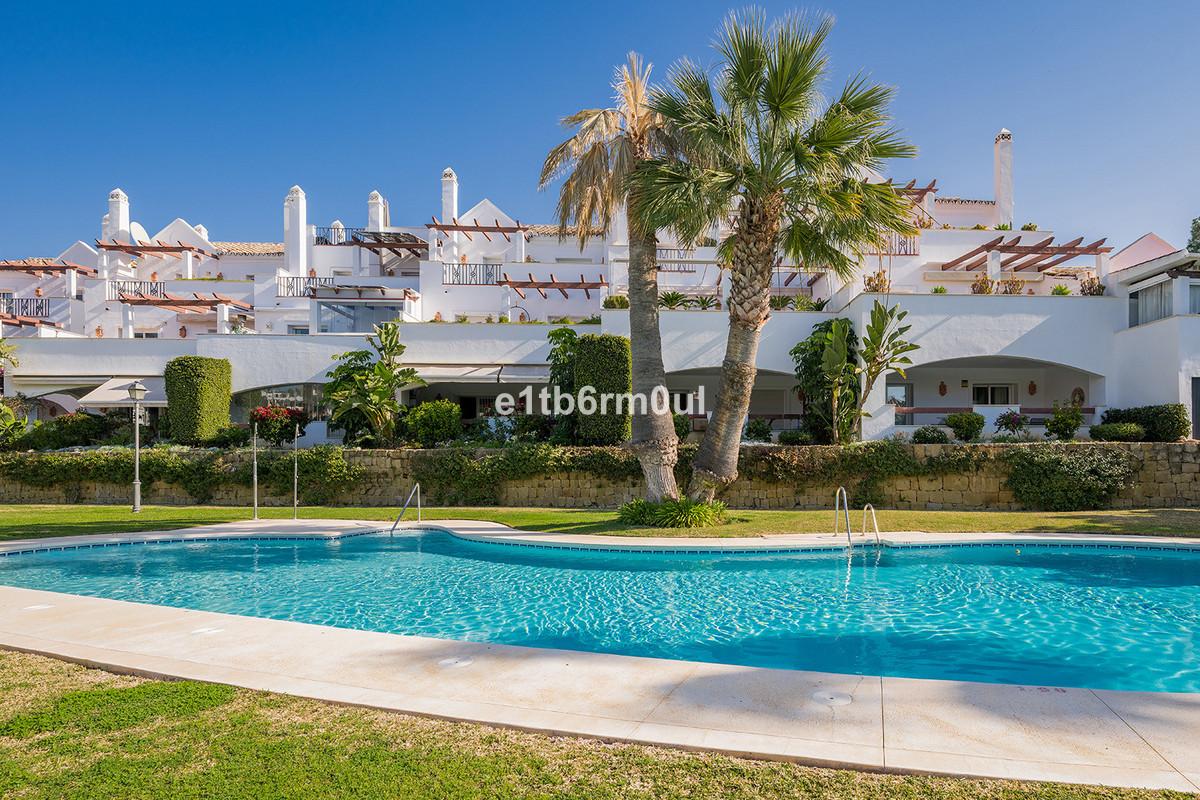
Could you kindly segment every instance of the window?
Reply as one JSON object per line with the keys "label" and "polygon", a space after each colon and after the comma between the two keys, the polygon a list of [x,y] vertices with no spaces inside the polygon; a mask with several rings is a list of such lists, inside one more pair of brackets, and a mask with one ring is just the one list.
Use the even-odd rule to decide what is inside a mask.
{"label": "window", "polygon": [[318,304],[319,333],[371,333],[375,325],[396,320],[401,316],[403,309],[402,301],[398,301],[394,304],[360,303],[342,303],[322,302]]}
{"label": "window", "polygon": [[975,384],[972,388],[972,405],[1012,405],[1015,401],[1016,392],[1014,386],[1008,385]]}
{"label": "window", "polygon": [[135,331],[133,335],[133,339],[155,339],[159,338],[159,333],[156,331]]}
{"label": "window", "polygon": [[310,331],[309,325],[287,325],[287,335],[308,335]]}
{"label": "window", "polygon": [[1189,314],[1200,314],[1200,284],[1192,283],[1189,287]]}
{"label": "window", "polygon": [[[891,405],[905,407],[912,407],[914,403],[914,394],[913,385],[909,383],[903,384],[891,384],[886,386],[885,401]],[[900,425],[915,425],[912,413],[896,413],[895,424]]]}
{"label": "window", "polygon": [[1129,322],[1131,327],[1164,318],[1172,315],[1172,281],[1167,280],[1130,293]]}
{"label": "window", "polygon": [[307,383],[270,386],[233,393],[231,405],[231,422],[242,424],[249,422],[249,414],[255,407],[267,405],[302,408],[314,420],[326,420],[328,415],[327,409],[322,405],[323,393],[323,384]]}

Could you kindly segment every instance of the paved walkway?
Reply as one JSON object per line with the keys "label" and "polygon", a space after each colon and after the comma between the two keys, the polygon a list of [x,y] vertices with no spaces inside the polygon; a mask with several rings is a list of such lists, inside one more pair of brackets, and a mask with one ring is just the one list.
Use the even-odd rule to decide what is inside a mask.
{"label": "paved walkway", "polygon": [[[559,733],[861,768],[1196,790],[1200,785],[1200,694],[1137,693],[813,673],[462,642],[342,629],[0,586],[0,646],[48,654],[96,666],[154,676],[188,678],[426,715]],[[85,537],[5,543],[3,550],[120,540],[255,535],[327,535],[379,528],[379,522],[263,521],[126,537]],[[514,532],[485,523],[438,521],[469,536],[529,537],[547,543],[551,535]],[[775,536],[764,540],[719,539],[718,546],[746,547],[753,540],[780,546]],[[813,544],[833,537],[789,537]],[[594,540],[614,545],[612,537],[561,537]],[[693,542],[669,538],[672,547]],[[618,545],[648,544],[619,539]]]}

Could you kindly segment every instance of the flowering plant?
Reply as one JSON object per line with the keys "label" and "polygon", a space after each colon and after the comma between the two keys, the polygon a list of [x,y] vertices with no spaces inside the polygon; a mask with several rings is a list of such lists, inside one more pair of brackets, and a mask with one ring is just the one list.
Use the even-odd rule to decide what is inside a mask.
{"label": "flowering plant", "polygon": [[1029,417],[1015,410],[1008,410],[998,415],[996,419],[996,427],[997,431],[1003,431],[1009,434],[1014,435],[1022,433],[1030,421]]}
{"label": "flowering plant", "polygon": [[292,439],[298,425],[300,435],[304,434],[309,418],[303,409],[268,405],[256,407],[250,414],[250,422],[257,425],[258,435],[273,445],[279,446]]}

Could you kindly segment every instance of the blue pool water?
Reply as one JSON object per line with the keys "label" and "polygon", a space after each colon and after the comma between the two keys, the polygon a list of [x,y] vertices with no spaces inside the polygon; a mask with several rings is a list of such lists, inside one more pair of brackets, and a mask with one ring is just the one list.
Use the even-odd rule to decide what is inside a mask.
{"label": "blue pool water", "polygon": [[399,535],[371,534],[326,541],[240,540],[153,544],[29,553],[0,558],[0,584],[333,626],[454,639],[818,671],[1134,690],[1200,692],[1200,552],[1058,548],[1037,545],[860,550],[849,561],[842,552],[753,554],[592,552],[468,542],[439,531]]}

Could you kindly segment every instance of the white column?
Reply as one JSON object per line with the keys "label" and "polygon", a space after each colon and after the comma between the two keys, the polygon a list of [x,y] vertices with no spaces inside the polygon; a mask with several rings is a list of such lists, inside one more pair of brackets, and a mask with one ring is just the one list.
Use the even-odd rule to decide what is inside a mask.
{"label": "white column", "polygon": [[1173,314],[1177,316],[1183,316],[1189,314],[1190,304],[1190,280],[1185,277],[1171,279],[1172,286]]}
{"label": "white column", "polygon": [[1106,281],[1109,270],[1109,258],[1107,253],[1099,253],[1096,257],[1096,275],[1103,285]]}
{"label": "white column", "polygon": [[312,335],[320,333],[320,326],[319,303],[314,299],[309,299],[309,333]]}
{"label": "white column", "polygon": [[1001,271],[1002,254],[999,251],[993,250],[987,253],[987,264],[986,268],[988,277],[994,281],[1000,279]]}
{"label": "white column", "polygon": [[182,277],[189,280],[194,277],[194,254],[191,250],[182,252]]}
{"label": "white column", "polygon": [[306,197],[300,186],[293,186],[285,199],[284,208],[284,264],[289,274],[302,276],[307,274],[308,251],[308,227],[306,215]]}
{"label": "white column", "polygon": [[217,333],[222,334],[226,334],[230,333],[230,320],[229,305],[224,303],[218,303],[215,308],[216,314]]}
{"label": "white column", "polygon": [[994,142],[994,188],[997,213],[997,224],[1013,225],[1014,215],[1012,160],[1012,133],[1004,127],[996,136]]}
{"label": "white column", "polygon": [[368,218],[367,229],[377,231],[382,230],[385,226],[385,202],[383,197],[379,191],[375,190],[370,193],[368,200]]}
{"label": "white column", "polygon": [[[448,167],[444,170],[442,177],[442,223],[453,224],[458,214],[458,183],[456,174],[452,168]],[[446,238],[445,261],[454,262],[458,261],[459,232],[449,232]]]}
{"label": "white column", "polygon": [[101,250],[99,254],[98,271],[99,277],[104,280],[108,280],[110,276],[110,268],[109,251],[105,250]]}
{"label": "white column", "polygon": [[78,293],[78,278],[77,271],[73,269],[69,269],[64,272],[65,292],[66,296],[72,300],[75,299]]}
{"label": "white column", "polygon": [[524,263],[526,256],[526,241],[524,232],[519,231],[512,234],[514,243],[513,254],[513,261],[519,263]]}
{"label": "white column", "polygon": [[129,339],[134,338],[134,313],[133,306],[125,302],[122,306],[122,338]]}

